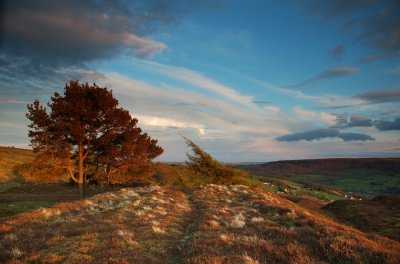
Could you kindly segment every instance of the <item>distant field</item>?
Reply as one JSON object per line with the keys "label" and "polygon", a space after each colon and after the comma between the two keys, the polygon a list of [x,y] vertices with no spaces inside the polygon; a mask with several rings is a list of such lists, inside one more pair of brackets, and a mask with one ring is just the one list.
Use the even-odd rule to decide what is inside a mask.
{"label": "distant field", "polygon": [[318,174],[295,175],[290,177],[290,180],[297,182],[308,182],[317,183],[340,189],[347,192],[376,195],[377,194],[400,194],[400,173],[390,173],[374,169],[355,168],[357,169],[345,169],[333,177],[329,175]]}
{"label": "distant field", "polygon": [[263,164],[238,166],[240,168],[246,170],[255,175],[266,177],[284,179],[300,183],[314,183],[323,185],[349,192],[365,195],[394,194],[400,194],[400,159],[396,158],[385,159],[332,159],[310,160],[285,161],[273,162]]}

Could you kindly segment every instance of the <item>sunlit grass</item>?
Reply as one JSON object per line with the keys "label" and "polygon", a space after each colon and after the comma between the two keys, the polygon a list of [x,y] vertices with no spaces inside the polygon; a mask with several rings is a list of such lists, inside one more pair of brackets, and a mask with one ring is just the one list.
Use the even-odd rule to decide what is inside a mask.
{"label": "sunlit grass", "polygon": [[35,156],[32,151],[28,150],[21,149],[9,147],[0,147],[0,183],[3,183],[10,180],[14,178],[13,170],[15,165],[22,164],[28,162],[32,162]]}
{"label": "sunlit grass", "polygon": [[210,184],[183,191],[176,188],[155,186],[123,189],[94,196],[85,200],[57,204],[55,206],[21,214],[8,219],[0,225],[0,262],[5,263],[94,263],[268,263],[396,263],[400,256],[400,243],[377,235],[366,234],[347,226],[339,224],[317,213],[305,209],[274,193],[242,185],[225,186]]}
{"label": "sunlit grass", "polygon": [[47,201],[15,201],[17,202],[4,203],[0,203],[0,217],[4,217],[6,216],[13,215],[28,211],[34,210],[39,208],[52,206],[55,202]]}
{"label": "sunlit grass", "polygon": [[[33,212],[21,214],[8,220],[0,226],[0,260],[29,262],[34,260],[45,263],[56,263],[63,261],[70,263],[82,262],[121,263],[129,263],[143,261],[150,263],[163,263],[164,259],[162,256],[167,256],[177,251],[176,246],[183,234],[187,216],[191,211],[187,198],[183,193],[175,190],[155,186],[146,188],[124,189],[117,192],[98,195],[86,200],[59,204],[51,208],[41,209]],[[181,205],[177,207],[171,200]]]}
{"label": "sunlit grass", "polygon": [[[320,263],[324,262],[333,263],[352,263],[365,262],[374,263],[378,262],[389,263],[395,263],[400,256],[399,250],[400,244],[382,237],[366,235],[359,231],[336,223],[323,216],[304,209],[274,194],[264,192],[244,186],[222,186],[211,185],[194,191],[195,201],[200,204],[205,213],[200,220],[198,229],[193,233],[190,245],[185,252],[189,263]],[[208,223],[215,220],[219,226],[218,230]],[[214,216],[218,216],[217,221]]]}

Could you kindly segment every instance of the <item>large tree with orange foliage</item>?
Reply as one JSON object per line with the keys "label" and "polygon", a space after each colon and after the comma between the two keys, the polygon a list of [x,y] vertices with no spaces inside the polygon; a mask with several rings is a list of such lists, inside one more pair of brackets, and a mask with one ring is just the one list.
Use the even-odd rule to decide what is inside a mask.
{"label": "large tree with orange foliage", "polygon": [[137,126],[138,119],[132,117],[128,111],[118,106],[118,102],[113,96],[112,92],[106,88],[100,88],[95,84],[91,85],[87,83],[81,84],[77,81],[71,81],[65,86],[64,95],[55,92],[51,98],[51,102],[47,104],[50,109],[49,114],[46,108],[37,100],[28,106],[27,118],[31,121],[29,135],[34,152],[51,158],[56,166],[64,168],[69,174],[70,179],[80,185],[83,194],[83,185],[90,179],[92,175],[99,171],[107,175],[123,171],[133,167],[142,166],[163,153],[163,149],[157,145],[157,140],[152,139]]}

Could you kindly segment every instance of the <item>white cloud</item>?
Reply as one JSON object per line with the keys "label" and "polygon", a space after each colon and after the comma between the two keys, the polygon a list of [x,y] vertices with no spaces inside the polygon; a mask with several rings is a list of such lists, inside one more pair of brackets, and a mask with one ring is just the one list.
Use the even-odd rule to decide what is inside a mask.
{"label": "white cloud", "polygon": [[0,98],[0,104],[28,104],[32,103],[32,102],[17,100],[1,100]]}
{"label": "white cloud", "polygon": [[256,110],[256,106],[252,103],[253,99],[251,96],[245,96],[241,94],[231,87],[225,86],[215,81],[210,78],[205,76],[201,73],[190,70],[189,69],[166,65],[154,62],[140,60],[132,60],[137,66],[145,68],[152,72],[156,72],[162,74],[167,77],[172,78],[205,90],[211,91],[223,97],[232,101],[251,108]]}
{"label": "white cloud", "polygon": [[336,121],[336,116],[329,113],[322,112],[318,112],[310,111],[306,110],[301,107],[294,107],[292,110],[293,114],[298,118],[305,121],[314,121],[312,122],[318,121],[328,125],[334,125]]}
{"label": "white cloud", "polygon": [[[276,106],[260,106],[254,105],[255,108],[241,107],[225,97],[210,97],[202,90],[185,89],[170,85],[162,84],[158,85],[136,80],[132,78],[116,73],[104,73],[104,78],[97,82],[100,86],[106,86],[113,90],[115,97],[119,100],[122,107],[130,111],[133,116],[138,118],[140,127],[158,140],[162,146],[167,146],[161,160],[174,160],[183,156],[177,151],[182,148],[183,141],[179,134],[187,136],[196,142],[206,140],[220,143],[221,151],[226,154],[234,148],[243,152],[253,153],[255,152],[246,145],[250,137],[266,141],[272,141],[274,137],[288,133],[287,124],[289,119]],[[210,147],[216,151],[215,144]],[[237,159],[240,157],[232,155]]]}
{"label": "white cloud", "polygon": [[281,113],[280,109],[278,108],[280,107],[272,106],[266,106],[265,108],[266,110],[274,115],[280,115]]}
{"label": "white cloud", "polygon": [[123,41],[126,46],[132,48],[138,56],[143,58],[146,57],[150,57],[160,53],[165,49],[168,47],[163,43],[144,38],[139,37],[134,34],[130,33],[125,33],[123,36]]}
{"label": "white cloud", "polygon": [[322,96],[306,94],[300,91],[286,88],[277,86],[273,84],[262,81],[252,79],[251,81],[264,88],[271,91],[297,99],[314,102],[321,108],[339,108],[342,106],[358,106],[367,104],[368,102],[359,98],[354,97],[342,96],[331,94],[326,94]]}
{"label": "white cloud", "polygon": [[200,135],[205,135],[205,129],[203,125],[196,123],[189,123],[169,118],[155,116],[151,116],[137,115],[138,116],[134,116],[139,119],[139,125],[142,124],[149,126],[168,128],[189,128],[198,130]]}

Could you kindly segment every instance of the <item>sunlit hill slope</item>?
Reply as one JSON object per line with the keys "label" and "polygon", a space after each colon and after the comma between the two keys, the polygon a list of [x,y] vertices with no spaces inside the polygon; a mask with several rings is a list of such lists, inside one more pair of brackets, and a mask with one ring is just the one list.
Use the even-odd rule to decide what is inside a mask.
{"label": "sunlit hill slope", "polygon": [[0,261],[4,263],[173,263],[397,263],[400,258],[400,243],[377,235],[371,235],[337,223],[319,214],[307,210],[275,194],[239,185],[229,186],[209,185],[183,192],[172,188],[162,187],[128,188],[95,196],[89,199],[55,205],[54,207],[21,214],[4,221],[0,226]]}

